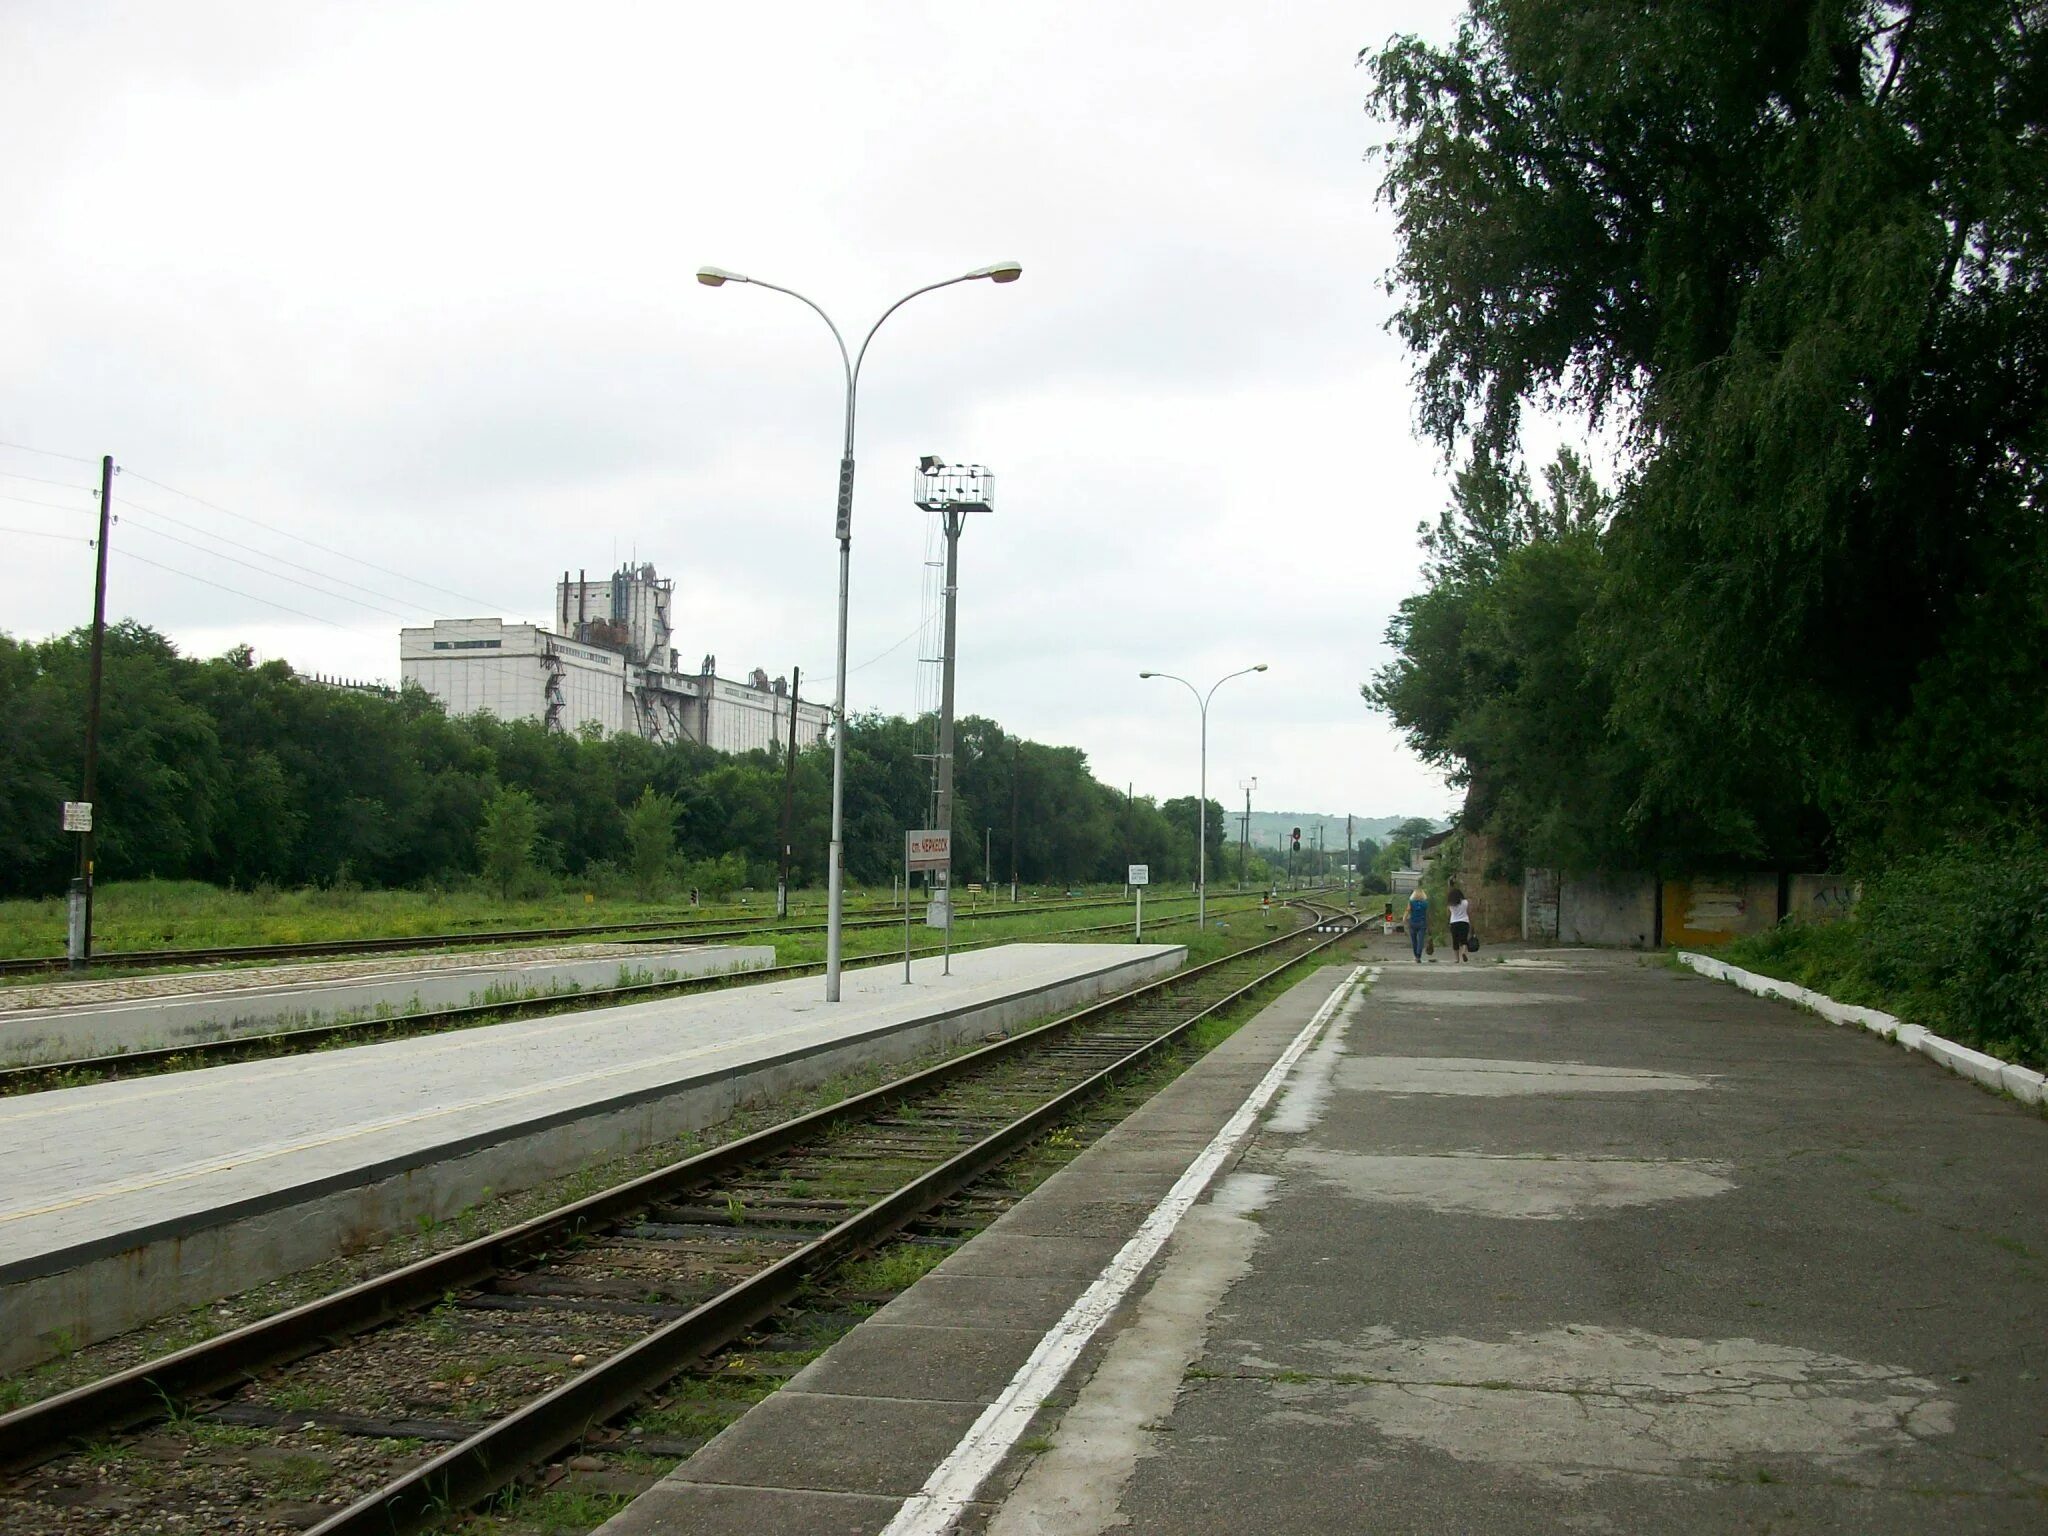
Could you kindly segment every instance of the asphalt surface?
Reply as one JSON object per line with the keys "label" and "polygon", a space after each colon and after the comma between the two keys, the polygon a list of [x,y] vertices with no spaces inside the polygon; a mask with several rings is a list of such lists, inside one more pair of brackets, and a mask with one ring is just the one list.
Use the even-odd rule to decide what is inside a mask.
{"label": "asphalt surface", "polygon": [[1544,950],[1416,967],[1399,941],[1374,942],[1382,978],[1309,1055],[1247,1153],[1189,1218],[1035,1454],[985,1493],[968,1525],[1000,1533],[1608,1532],[2042,1532],[2048,1523],[2048,1119],[1873,1038],[1634,955]]}

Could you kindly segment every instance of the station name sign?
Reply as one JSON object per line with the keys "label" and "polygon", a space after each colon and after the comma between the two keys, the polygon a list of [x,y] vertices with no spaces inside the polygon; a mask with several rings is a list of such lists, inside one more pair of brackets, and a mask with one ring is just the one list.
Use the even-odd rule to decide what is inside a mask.
{"label": "station name sign", "polygon": [[924,829],[906,831],[906,867],[911,872],[949,869],[951,833],[949,829]]}

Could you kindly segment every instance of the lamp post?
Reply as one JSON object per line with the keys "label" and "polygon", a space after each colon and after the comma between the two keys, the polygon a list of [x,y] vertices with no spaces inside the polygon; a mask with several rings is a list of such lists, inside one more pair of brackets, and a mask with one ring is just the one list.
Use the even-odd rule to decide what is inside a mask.
{"label": "lamp post", "polygon": [[871,326],[857,351],[849,355],[845,340],[829,315],[814,301],[794,290],[712,266],[698,269],[697,281],[713,289],[729,282],[746,283],[788,295],[812,309],[827,325],[841,353],[846,387],[843,444],[838,487],[836,525],[839,554],[831,837],[828,870],[828,930],[826,968],[826,1001],[837,1002],[840,998],[844,872],[843,867],[843,821],[849,574],[857,384],[866,349],[883,323],[909,300],[947,286],[985,278],[997,283],[1011,283],[1021,276],[1021,264],[1006,261],[921,287],[893,302]]}
{"label": "lamp post", "polygon": [[1140,679],[1161,678],[1181,682],[1197,700],[1200,716],[1200,787],[1197,806],[1198,894],[1198,929],[1206,931],[1206,732],[1207,712],[1210,700],[1221,685],[1235,677],[1267,671],[1267,664],[1261,663],[1226,675],[1213,683],[1205,695],[1186,679],[1177,675],[1154,671],[1140,671]]}

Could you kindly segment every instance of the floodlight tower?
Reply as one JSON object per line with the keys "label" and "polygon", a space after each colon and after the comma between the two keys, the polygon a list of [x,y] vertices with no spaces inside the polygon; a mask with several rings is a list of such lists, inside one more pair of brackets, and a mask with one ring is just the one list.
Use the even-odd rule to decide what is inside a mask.
{"label": "floodlight tower", "polygon": [[[993,474],[981,465],[948,465],[933,454],[921,457],[915,476],[914,504],[941,516],[946,545],[939,753],[937,827],[950,831],[953,817],[954,745],[954,714],[958,581],[958,544],[968,514],[993,512]],[[950,930],[953,921],[949,868],[943,883],[934,890],[927,921]]]}
{"label": "floodlight tower", "polygon": [[1258,781],[1256,775],[1241,781],[1240,787],[1245,792],[1245,809],[1241,822],[1239,873],[1238,885],[1241,890],[1245,885],[1247,869],[1248,828],[1251,811],[1252,792],[1256,789]]}

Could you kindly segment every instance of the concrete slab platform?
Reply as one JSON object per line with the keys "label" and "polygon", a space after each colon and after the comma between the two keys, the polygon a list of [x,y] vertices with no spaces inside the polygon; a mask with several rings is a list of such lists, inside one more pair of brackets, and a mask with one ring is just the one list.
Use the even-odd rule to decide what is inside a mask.
{"label": "concrete slab platform", "polygon": [[928,1468],[949,1451],[982,1410],[979,1402],[804,1392],[785,1388],[761,1403],[690,1458],[690,1482],[766,1488],[906,1497],[917,1490]]}
{"label": "concrete slab platform", "polygon": [[1044,1328],[999,1326],[991,1315],[975,1327],[875,1320],[804,1368],[787,1385],[792,1390],[817,1394],[878,1396],[899,1399],[966,1402],[979,1406],[992,1399],[1041,1336]]}
{"label": "concrete slab platform", "polygon": [[2040,1530],[2048,1502],[2048,1392],[2039,1342],[2048,1293],[2048,1123],[1884,1047],[1631,956],[1574,956],[1569,988],[1542,965],[1414,966],[1389,945],[1383,982],[1301,1067],[1280,1110],[1187,1223],[1049,1436],[1054,1447],[984,1492],[1002,1507],[974,1526],[999,1536],[1127,1530],[1239,1536],[1326,1531],[2014,1532]]}
{"label": "concrete slab platform", "polygon": [[639,981],[661,981],[762,969],[776,961],[773,945],[722,946],[680,945],[639,950],[629,957],[528,960],[480,958],[468,964],[423,970],[399,963],[377,972],[336,979],[297,980],[280,967],[281,978],[259,986],[244,985],[166,995],[10,1009],[0,1013],[0,1066],[66,1061],[86,1056],[182,1045],[321,1024],[384,1017],[524,996],[545,997],[602,989]]}
{"label": "concrete slab platform", "polygon": [[632,1506],[642,1521],[658,1522],[646,1528],[689,1533],[693,1536],[757,1536],[800,1531],[812,1536],[873,1536],[887,1525],[902,1502],[897,1497],[755,1487],[731,1487],[708,1483],[662,1484],[647,1491]]}
{"label": "concrete slab platform", "polygon": [[720,1120],[741,1104],[814,1085],[866,1062],[906,1060],[936,1046],[1004,1029],[1167,973],[1186,958],[1181,946],[1013,945],[954,956],[949,978],[936,960],[918,962],[910,986],[893,966],[844,972],[841,1003],[828,1005],[815,978],[531,1019],[369,1046],[0,1100],[0,1297],[10,1325],[0,1337],[0,1370],[41,1358],[63,1337],[80,1343],[351,1250],[425,1216],[442,1219],[492,1191],[504,1193]]}

